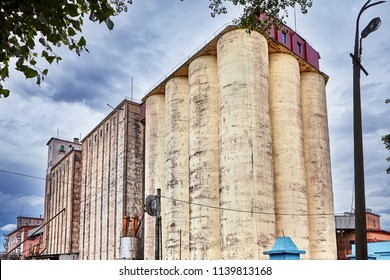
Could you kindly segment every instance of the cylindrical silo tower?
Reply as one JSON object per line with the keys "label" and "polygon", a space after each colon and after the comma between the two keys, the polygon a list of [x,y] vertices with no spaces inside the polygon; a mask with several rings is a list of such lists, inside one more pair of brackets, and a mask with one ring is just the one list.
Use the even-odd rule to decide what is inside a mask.
{"label": "cylindrical silo tower", "polygon": [[248,33],[242,28],[225,33],[219,40],[217,46],[219,102],[219,140],[220,184],[221,228],[221,259],[264,259],[263,251],[269,250],[272,246],[275,239],[274,193],[273,188],[272,155],[272,138],[269,105],[269,78],[268,48],[267,41],[264,36],[256,32]]}
{"label": "cylindrical silo tower", "polygon": [[166,231],[167,235],[167,241],[165,250],[167,259],[189,259],[189,193],[189,166],[188,133],[189,98],[188,77],[174,77],[167,81],[165,88],[166,120],[165,172],[166,186],[166,197],[161,199],[166,201],[166,228],[161,229]]}
{"label": "cylindrical silo tower", "polygon": [[275,195],[276,233],[278,237],[285,235],[291,237],[299,249],[306,250],[306,254],[301,257],[310,259],[309,244],[309,238],[307,196],[304,155],[302,118],[301,107],[300,83],[300,73],[299,64],[296,58],[291,55],[284,53],[275,53],[270,55],[270,68],[271,108],[273,152]]}
{"label": "cylindrical silo tower", "polygon": [[305,163],[307,190],[309,218],[310,242],[310,251],[311,259],[337,259],[336,236],[334,220],[334,212],[330,154],[328,127],[325,82],[324,78],[320,73],[310,72],[303,72],[301,75],[301,91],[304,141]]}
{"label": "cylindrical silo tower", "polygon": [[190,259],[220,259],[220,221],[219,200],[219,172],[218,139],[218,91],[217,68],[217,57],[212,55],[198,57],[190,63],[188,72],[189,86],[189,145],[190,203]]}
{"label": "cylindrical silo tower", "polygon": [[[146,113],[145,117],[146,121],[145,126],[145,195],[155,195],[157,188],[161,188],[161,195],[166,196],[165,181],[165,98],[164,94],[153,94],[146,99]],[[151,260],[155,259],[155,218],[145,214],[144,243],[144,258]],[[162,221],[162,228],[164,228],[165,222],[165,205],[166,199],[161,199]],[[165,231],[162,231],[163,236],[167,235]],[[163,237],[163,247],[165,238]]]}

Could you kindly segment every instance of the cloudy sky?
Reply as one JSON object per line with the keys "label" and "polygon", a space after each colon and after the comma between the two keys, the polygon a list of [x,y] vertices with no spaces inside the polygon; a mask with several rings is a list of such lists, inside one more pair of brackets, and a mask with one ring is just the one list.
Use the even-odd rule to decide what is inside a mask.
{"label": "cloudy sky", "polygon": [[[15,228],[17,215],[43,216],[44,179],[47,162],[47,141],[54,136],[69,139],[86,136],[111,110],[107,103],[115,107],[126,97],[131,97],[131,76],[134,80],[133,97],[140,100],[154,84],[221,27],[241,14],[240,8],[231,8],[228,14],[212,19],[207,0],[153,0],[135,1],[128,12],[114,18],[115,28],[110,32],[105,25],[87,23],[84,32],[90,53],[85,53],[80,57],[63,49],[56,51],[64,59],[57,65],[49,66],[49,76],[39,88],[33,80],[26,80],[22,74],[11,72],[11,77],[5,85],[13,92],[7,99],[0,99],[0,249],[2,252],[3,234]],[[314,5],[306,16],[297,11],[296,29],[321,54],[320,69],[330,76],[327,91],[335,212],[340,213],[354,209],[353,190],[352,68],[350,54],[353,50],[356,17],[365,0],[314,0]],[[361,77],[366,193],[366,205],[382,216],[382,227],[390,230],[390,176],[385,173],[388,163],[385,159],[389,154],[380,138],[390,132],[390,104],[385,105],[384,100],[390,96],[390,2],[367,10],[361,18],[361,31],[372,18],[379,16],[382,20],[382,27],[363,41],[363,65],[370,75]],[[295,29],[294,14],[291,10],[288,25]]]}

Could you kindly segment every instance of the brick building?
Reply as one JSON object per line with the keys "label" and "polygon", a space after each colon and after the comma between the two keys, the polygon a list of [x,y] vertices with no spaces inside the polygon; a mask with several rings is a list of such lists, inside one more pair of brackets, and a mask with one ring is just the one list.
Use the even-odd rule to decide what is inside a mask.
{"label": "brick building", "polygon": [[19,216],[17,219],[17,228],[13,231],[5,235],[4,234],[5,240],[5,253],[8,259],[25,259],[31,255],[32,249],[36,246],[38,247],[38,251],[42,249],[42,236],[40,235],[30,236],[35,232],[36,232],[43,223],[44,219],[42,218]]}
{"label": "brick building", "polygon": [[121,238],[128,235],[124,230],[123,222],[126,217],[134,217],[141,218],[143,214],[143,200],[144,196],[143,185],[143,155],[144,127],[140,120],[140,105],[131,101],[124,100],[82,140],[82,186],[81,190],[80,219],[79,259],[97,260],[116,259],[120,258],[120,250]]}
{"label": "brick building", "polygon": [[76,137],[73,142],[56,138],[51,138],[48,143],[48,166],[46,178],[45,199],[45,208],[44,215],[46,226],[44,227],[45,255],[53,255],[74,253],[78,253],[79,239],[80,207],[81,175],[82,168],[81,165],[81,145]]}
{"label": "brick building", "polygon": [[[354,213],[346,213],[343,215],[336,215],[335,218],[336,229],[337,247],[337,255],[338,259],[343,260],[347,259],[347,256],[352,254],[353,243],[355,245],[355,217]],[[366,221],[367,243],[371,242],[390,241],[390,231],[385,230],[381,229],[380,219],[380,215],[373,213],[371,209],[367,209],[366,214]]]}

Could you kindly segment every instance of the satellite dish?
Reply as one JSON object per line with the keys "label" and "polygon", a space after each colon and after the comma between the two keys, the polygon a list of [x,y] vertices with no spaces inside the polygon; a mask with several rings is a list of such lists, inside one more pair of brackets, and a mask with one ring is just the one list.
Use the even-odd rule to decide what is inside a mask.
{"label": "satellite dish", "polygon": [[157,205],[156,196],[154,195],[149,195],[146,197],[145,204],[145,209],[148,214],[152,216],[156,216],[157,214]]}

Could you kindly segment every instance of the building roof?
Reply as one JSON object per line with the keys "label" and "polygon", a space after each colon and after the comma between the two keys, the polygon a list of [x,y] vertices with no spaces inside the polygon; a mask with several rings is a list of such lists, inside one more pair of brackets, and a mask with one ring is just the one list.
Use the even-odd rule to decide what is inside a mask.
{"label": "building roof", "polygon": [[129,104],[140,107],[141,105],[141,104],[134,101],[128,100],[129,99],[125,99],[118,105],[97,125],[81,140],[81,144],[82,143],[92,134],[96,132],[95,131],[113,115],[116,111],[121,110],[121,107],[125,104]]}
{"label": "building roof", "polygon": [[[216,55],[217,51],[217,43],[220,37],[226,33],[233,30],[242,28],[237,25],[231,25],[227,24],[218,30],[211,36],[200,46],[191,54],[184,59],[178,64],[167,74],[156,83],[147,93],[142,100],[143,102],[151,95],[165,92],[165,85],[167,81],[174,77],[187,76],[189,64],[195,59],[201,56],[208,55]],[[301,70],[316,72],[319,72],[325,79],[327,82],[329,77],[307,61],[301,57],[297,55],[290,49],[268,34],[266,36],[268,37],[269,53],[280,52],[288,53],[297,58]],[[294,36],[298,36],[302,41],[307,42],[304,39],[294,32]]]}
{"label": "building roof", "polygon": [[48,141],[46,145],[49,145],[51,141],[57,140],[63,142],[69,143],[72,144],[76,144],[81,145],[81,143],[75,142],[75,139],[77,139],[79,138],[74,138],[74,140],[73,141],[67,139],[63,139],[55,137],[51,137]]}
{"label": "building roof", "polygon": [[41,225],[29,230],[27,235],[28,235],[29,238],[32,238],[40,235],[43,234],[44,228],[45,227]]}
{"label": "building roof", "polygon": [[307,253],[303,250],[299,250],[290,237],[279,237],[276,241],[271,250],[270,251],[266,251],[263,253],[267,255],[278,254],[303,254]]}

